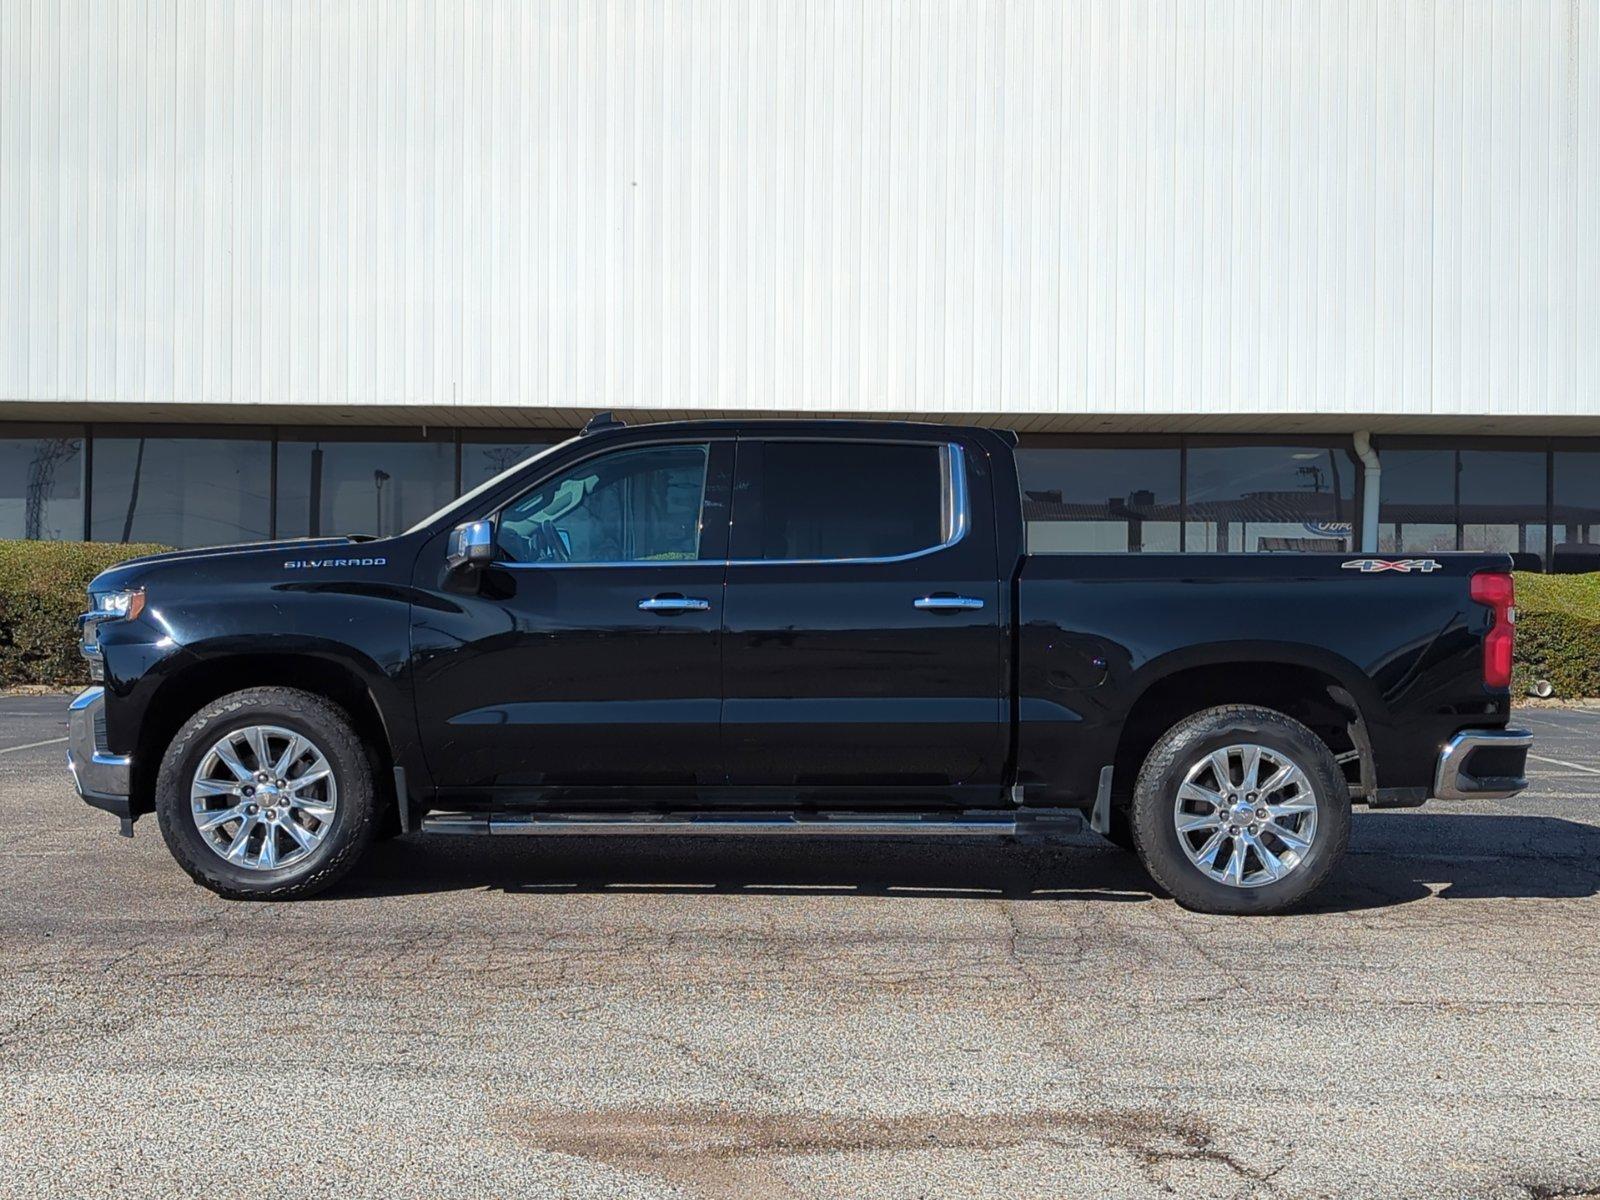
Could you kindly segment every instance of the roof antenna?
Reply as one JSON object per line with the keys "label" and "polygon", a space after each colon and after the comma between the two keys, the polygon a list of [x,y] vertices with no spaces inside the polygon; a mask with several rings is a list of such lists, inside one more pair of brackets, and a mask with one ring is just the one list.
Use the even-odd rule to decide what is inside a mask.
{"label": "roof antenna", "polygon": [[596,413],[583,427],[581,431],[581,437],[605,430],[625,427],[626,423],[616,417],[612,411],[608,410]]}

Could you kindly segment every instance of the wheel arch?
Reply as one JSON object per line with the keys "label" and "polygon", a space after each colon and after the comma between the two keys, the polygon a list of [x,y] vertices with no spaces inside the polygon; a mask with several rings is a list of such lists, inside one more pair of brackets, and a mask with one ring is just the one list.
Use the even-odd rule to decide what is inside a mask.
{"label": "wheel arch", "polygon": [[1131,690],[1134,697],[1123,718],[1115,750],[1112,803],[1124,806],[1129,801],[1142,762],[1161,735],[1187,715],[1224,704],[1250,704],[1282,712],[1314,730],[1346,767],[1353,797],[1369,794],[1376,785],[1376,766],[1368,724],[1381,704],[1367,676],[1354,664],[1332,652],[1312,647],[1243,641],[1189,649],[1154,660],[1141,670]]}
{"label": "wheel arch", "polygon": [[388,721],[368,682],[352,664],[330,656],[304,651],[281,653],[236,652],[194,658],[164,678],[147,703],[139,729],[132,781],[132,802],[135,813],[153,811],[157,773],[167,748],[182,725],[204,706],[219,697],[251,687],[272,686],[291,688],[323,697],[340,708],[350,720],[372,760],[374,782],[381,807],[395,807],[393,768],[396,760]]}

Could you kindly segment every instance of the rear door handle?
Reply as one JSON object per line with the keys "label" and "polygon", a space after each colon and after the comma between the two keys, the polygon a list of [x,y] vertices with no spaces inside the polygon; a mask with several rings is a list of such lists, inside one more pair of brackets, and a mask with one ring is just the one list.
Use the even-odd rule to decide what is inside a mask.
{"label": "rear door handle", "polygon": [[913,600],[916,609],[939,611],[978,610],[984,607],[983,599],[954,595],[930,595]]}
{"label": "rear door handle", "polygon": [[666,613],[692,611],[707,611],[710,606],[709,600],[701,598],[663,595],[639,600],[638,607],[641,611]]}

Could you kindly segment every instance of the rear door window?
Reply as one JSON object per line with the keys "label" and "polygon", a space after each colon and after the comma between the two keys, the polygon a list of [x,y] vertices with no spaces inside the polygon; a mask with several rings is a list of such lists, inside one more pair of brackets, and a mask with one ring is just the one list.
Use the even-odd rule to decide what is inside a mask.
{"label": "rear door window", "polygon": [[949,469],[945,447],[931,444],[806,441],[743,441],[739,443],[731,557],[737,560],[833,560],[894,558],[936,548],[951,538],[951,506],[946,503]]}

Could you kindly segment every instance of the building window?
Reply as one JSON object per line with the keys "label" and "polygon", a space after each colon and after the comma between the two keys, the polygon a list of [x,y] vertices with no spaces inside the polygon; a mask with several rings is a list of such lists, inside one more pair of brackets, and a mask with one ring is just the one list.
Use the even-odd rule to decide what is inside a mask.
{"label": "building window", "polygon": [[1017,453],[1028,548],[1031,553],[1179,551],[1181,454],[1178,447],[1096,447],[1022,448]]}
{"label": "building window", "polygon": [[507,437],[503,440],[479,441],[468,435],[464,435],[460,449],[460,490],[464,493],[555,443],[558,439],[554,437],[540,439],[518,440]]}
{"label": "building window", "polygon": [[0,539],[38,539],[77,540],[83,537],[84,456],[82,436],[76,432],[56,433],[42,429],[37,436],[9,436],[0,438]]}
{"label": "building window", "polygon": [[392,440],[346,440],[333,431],[285,435],[279,442],[277,469],[277,533],[279,537],[322,536],[354,533],[387,536],[402,532],[456,496],[454,435],[449,432],[426,439]]}
{"label": "building window", "polygon": [[1407,449],[1384,446],[1379,449],[1382,471],[1379,528],[1379,550],[1386,553],[1422,553],[1457,549],[1455,455],[1453,450]]}
{"label": "building window", "polygon": [[1547,518],[1547,454],[1542,450],[1465,450],[1458,451],[1460,549],[1508,553],[1526,556],[1525,568],[1542,569],[1546,546]]}
{"label": "building window", "polygon": [[110,542],[154,542],[181,548],[218,545],[266,539],[270,532],[271,442],[266,437],[204,438],[162,436],[95,436],[91,484],[91,539]]}
{"label": "building window", "polygon": [[1558,451],[1553,454],[1552,475],[1553,506],[1551,516],[1554,543],[1550,570],[1564,573],[1600,571],[1600,451]]}
{"label": "building window", "polygon": [[1186,450],[1185,549],[1189,552],[1346,552],[1354,546],[1354,496],[1356,463],[1350,450],[1297,445],[1190,445]]}
{"label": "building window", "polygon": [[1439,449],[1386,446],[1379,449],[1383,469],[1379,550],[1391,553],[1418,553],[1461,550],[1507,553],[1522,556],[1522,568],[1543,569],[1548,529],[1547,496],[1547,455],[1543,450]]}

